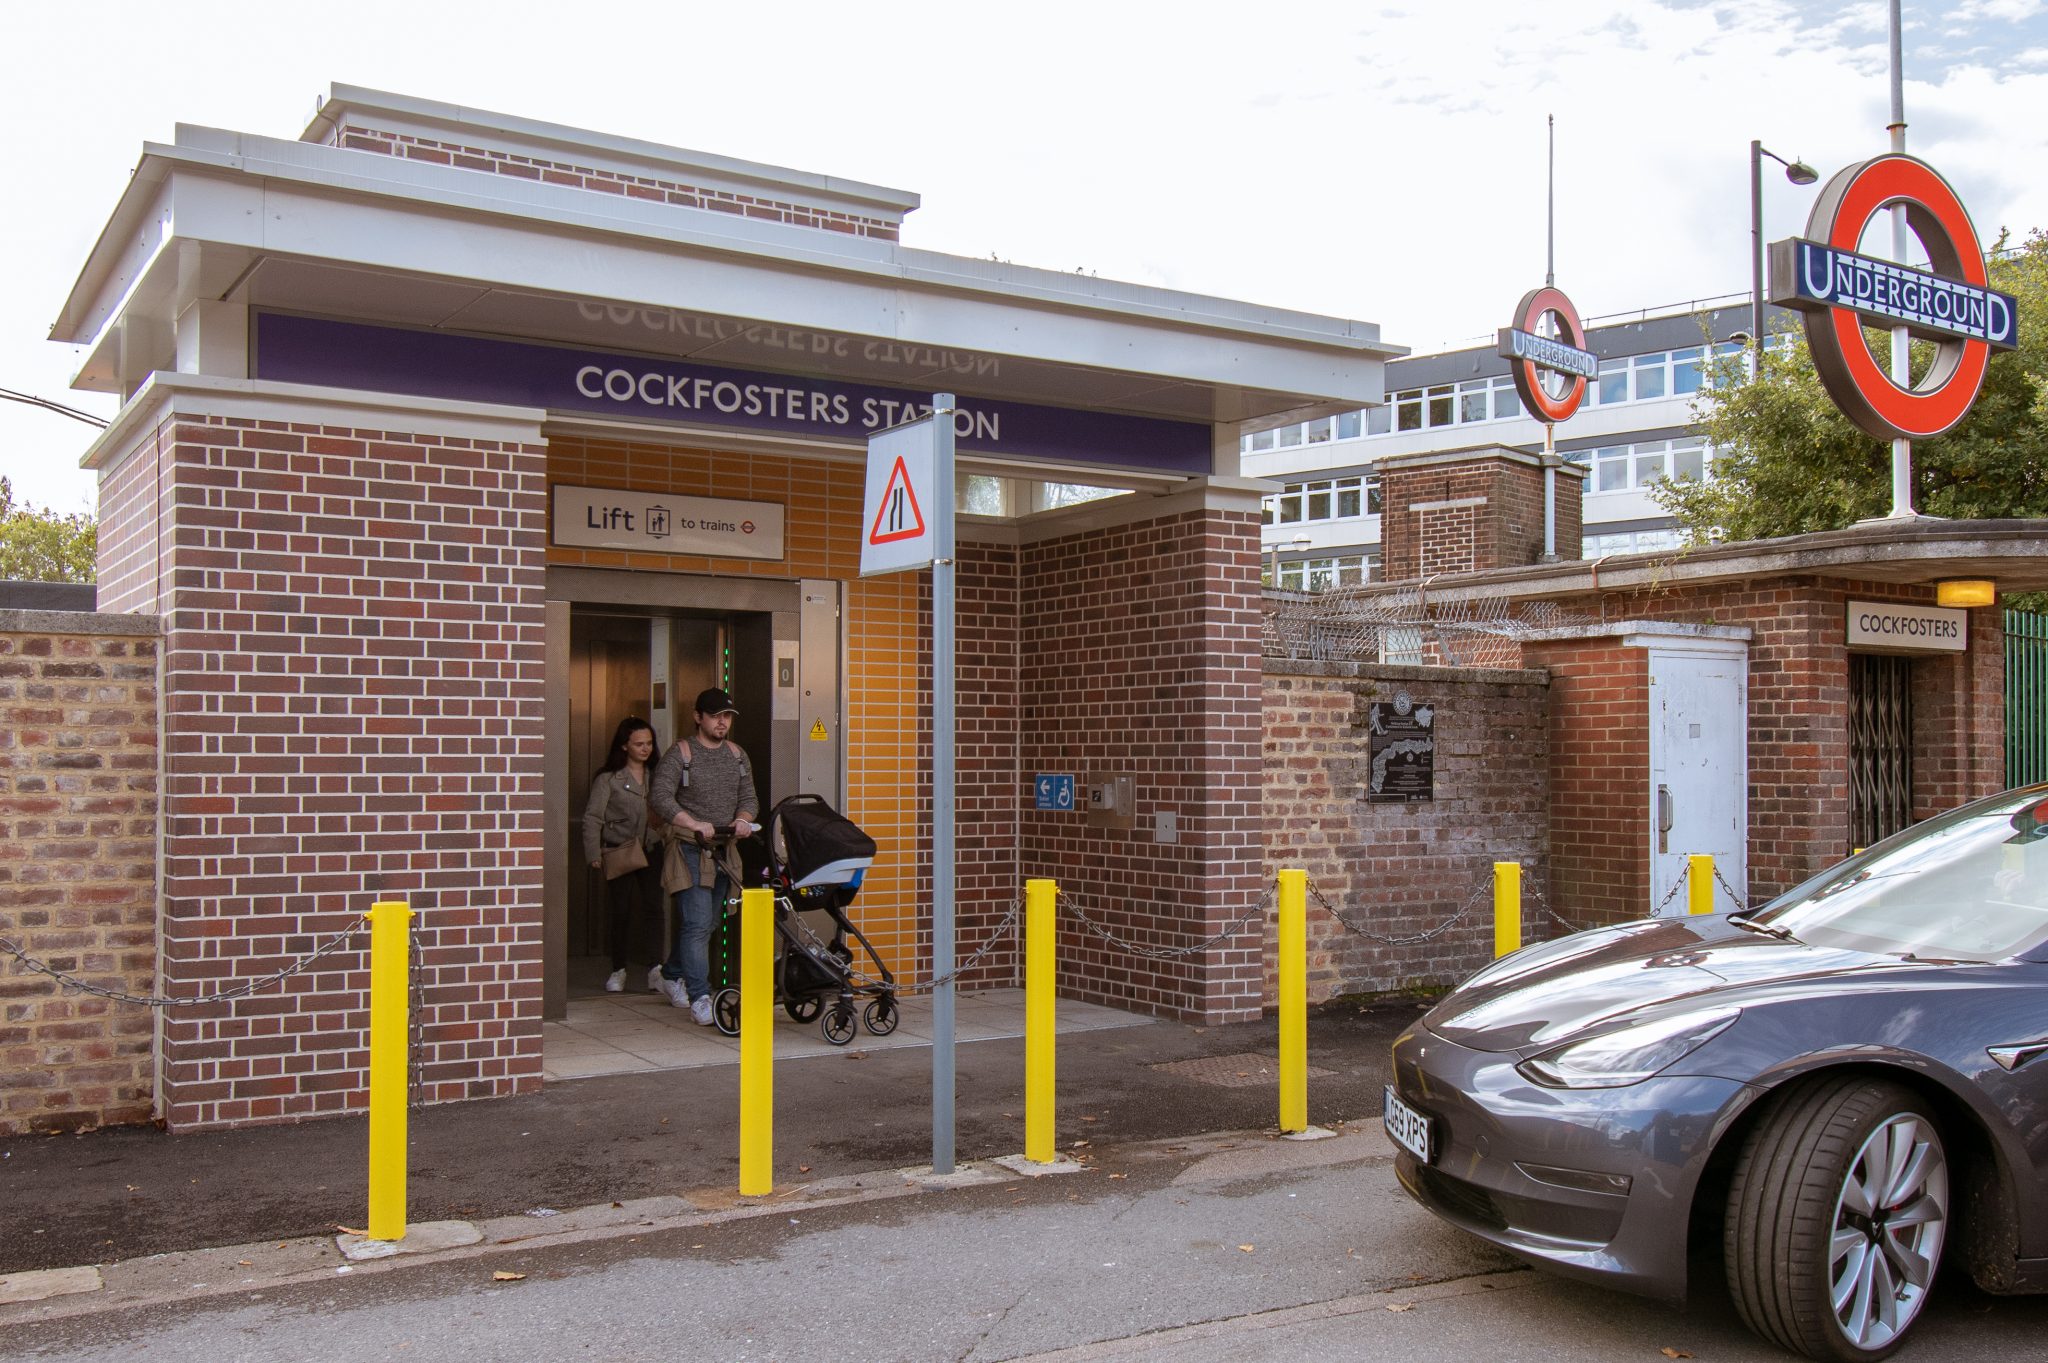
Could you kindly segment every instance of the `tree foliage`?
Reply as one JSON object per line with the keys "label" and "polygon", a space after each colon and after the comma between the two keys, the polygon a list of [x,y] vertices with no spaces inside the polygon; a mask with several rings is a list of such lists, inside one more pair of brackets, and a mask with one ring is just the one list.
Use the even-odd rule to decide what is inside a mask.
{"label": "tree foliage", "polygon": [[[1694,543],[1712,538],[1757,539],[1839,528],[1891,510],[1891,449],[1863,433],[1840,414],[1822,389],[1801,336],[1789,344],[1766,355],[1755,380],[1746,379],[1739,361],[1728,362],[1695,409],[1697,428],[1716,451],[1711,481],[1661,484],[1654,493]],[[2048,234],[2036,229],[2017,251],[1995,253],[1987,260],[1993,286],[2017,296],[2019,311],[2019,348],[1993,356],[1978,399],[1966,419],[1948,434],[1913,445],[1913,506],[1925,514],[1971,519],[2048,516]],[[1916,346],[1923,365],[1930,347]]]}
{"label": "tree foliage", "polygon": [[0,579],[79,583],[95,581],[96,521],[91,515],[61,514],[52,509],[15,504],[11,481],[0,476]]}

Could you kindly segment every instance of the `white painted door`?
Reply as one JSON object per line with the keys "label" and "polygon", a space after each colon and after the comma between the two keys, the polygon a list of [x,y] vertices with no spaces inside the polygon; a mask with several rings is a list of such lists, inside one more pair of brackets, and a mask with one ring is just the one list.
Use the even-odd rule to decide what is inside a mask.
{"label": "white painted door", "polygon": [[[1689,854],[1713,855],[1718,876],[1738,895],[1746,896],[1747,798],[1747,650],[1743,642],[1718,640],[1658,640],[1649,644],[1651,907],[1660,916],[1683,916],[1689,907],[1685,883]],[[1716,885],[1714,910],[1726,911],[1738,906],[1729,889]]]}

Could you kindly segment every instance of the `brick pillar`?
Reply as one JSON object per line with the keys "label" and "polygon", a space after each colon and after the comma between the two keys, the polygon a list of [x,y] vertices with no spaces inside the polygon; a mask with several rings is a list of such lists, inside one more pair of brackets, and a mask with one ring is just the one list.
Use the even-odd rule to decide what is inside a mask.
{"label": "brick pillar", "polygon": [[[1257,515],[1251,511],[1200,509],[1026,545],[1020,555],[1020,710],[1023,762],[1015,798],[1023,805],[1033,773],[1125,775],[1135,778],[1135,828],[1091,827],[1084,813],[1022,811],[1021,874],[1055,876],[1069,900],[1118,938],[1152,948],[1188,947],[1206,941],[1262,903],[1260,583]],[[1261,991],[1261,925],[1192,955],[1154,961],[1112,944],[1063,915],[1058,929],[1062,994],[1184,1018],[1222,1021],[1258,1016]],[[1171,842],[1159,839],[1159,815],[1172,818]]]}
{"label": "brick pillar", "polygon": [[1555,468],[1555,546],[1560,559],[1578,558],[1582,543],[1582,467],[1556,458],[1499,446],[1389,457],[1380,461],[1384,578],[1394,581],[1540,562],[1545,538],[1545,468]]}
{"label": "brick pillar", "polygon": [[[336,412],[308,400],[305,421],[239,418],[232,398],[218,394],[180,410],[154,447],[163,491],[157,597],[164,615],[161,972],[164,993],[189,998],[243,986],[309,955],[381,897],[407,898],[420,913],[424,1098],[506,1095],[538,1087],[540,1070],[542,840],[544,453],[533,425],[479,416],[467,426],[508,440],[360,428],[368,418],[461,429],[466,419],[439,411]],[[312,969],[239,998],[171,1011],[161,1033],[161,1111],[174,1129],[237,1124],[361,1109],[366,1099],[367,933],[359,933]]]}

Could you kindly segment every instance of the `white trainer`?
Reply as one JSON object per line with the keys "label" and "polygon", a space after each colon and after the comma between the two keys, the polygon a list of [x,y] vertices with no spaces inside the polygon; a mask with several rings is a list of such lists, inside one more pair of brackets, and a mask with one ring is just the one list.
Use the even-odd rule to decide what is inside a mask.
{"label": "white trainer", "polygon": [[655,993],[664,993],[665,989],[660,964],[649,967],[647,991]]}
{"label": "white trainer", "polygon": [[697,998],[691,1005],[692,1019],[699,1025],[709,1026],[714,1023],[713,1003],[709,994]]}
{"label": "white trainer", "polygon": [[626,971],[623,967],[614,971],[607,977],[604,987],[607,993],[622,993],[625,987]]}
{"label": "white trainer", "polygon": [[662,991],[668,998],[671,1005],[679,1009],[689,1008],[691,1004],[684,982],[680,979],[671,981],[663,980]]}

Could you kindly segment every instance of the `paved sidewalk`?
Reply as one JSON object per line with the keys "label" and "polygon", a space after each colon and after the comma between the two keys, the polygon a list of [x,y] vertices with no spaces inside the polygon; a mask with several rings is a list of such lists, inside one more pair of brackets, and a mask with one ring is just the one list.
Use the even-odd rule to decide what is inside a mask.
{"label": "paved sidewalk", "polygon": [[[362,1226],[365,1214],[366,1120],[355,1117],[176,1137],[144,1126],[61,1136],[0,1138],[0,1274],[131,1260],[152,1254],[332,1234],[336,1226]],[[476,1220],[737,1187],[738,1066],[730,1063],[557,1081],[529,1097],[431,1106],[411,1114],[410,1220]],[[1062,1149],[1272,1127],[1277,1119],[1277,1027],[1271,1020],[1207,1028],[1147,1019],[1062,1032],[1058,1048],[1058,1137]],[[930,1050],[909,1034],[887,1049],[867,1035],[818,1055],[789,1054],[816,1026],[779,1023],[775,1094],[776,1186],[929,1164],[931,1149]],[[1419,1011],[1413,1003],[1336,1005],[1312,1009],[1309,1031],[1310,1120],[1319,1124],[1378,1117],[1390,1042]],[[1017,1035],[963,1042],[957,1049],[956,1149],[962,1163],[1018,1153],[1023,1137],[1023,1042]],[[1105,1021],[1063,1000],[1069,1027]]]}

